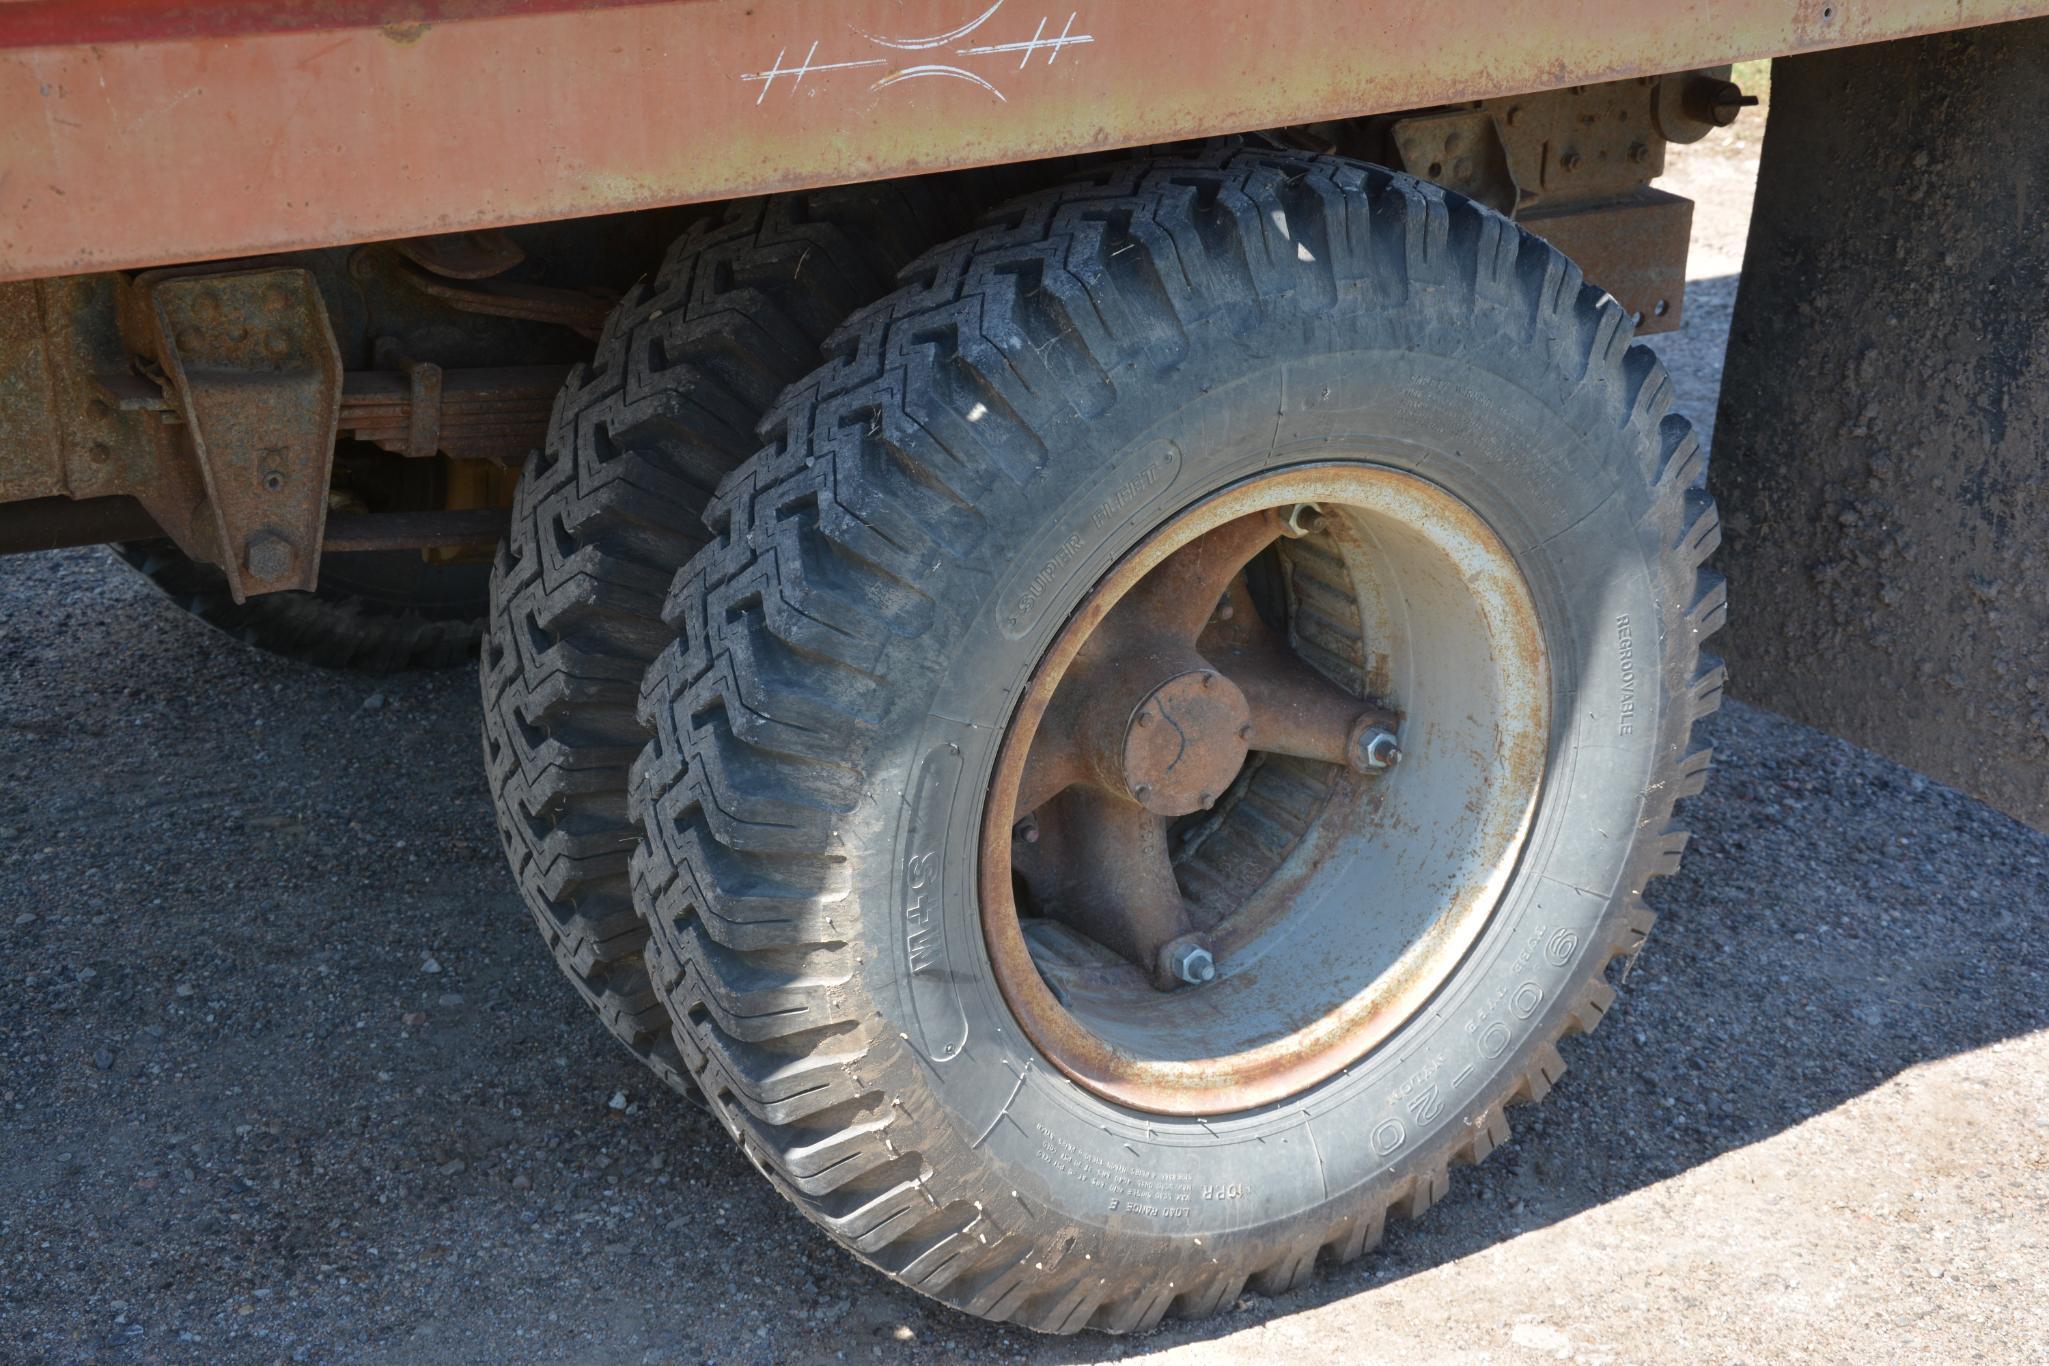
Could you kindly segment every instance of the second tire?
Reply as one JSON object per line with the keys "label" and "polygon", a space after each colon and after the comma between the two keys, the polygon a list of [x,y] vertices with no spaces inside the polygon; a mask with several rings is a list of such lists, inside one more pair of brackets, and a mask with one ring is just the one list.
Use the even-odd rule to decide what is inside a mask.
{"label": "second tire", "polygon": [[526,904],[563,971],[619,1040],[673,1085],[683,1086],[667,1022],[650,988],[642,956],[645,930],[633,908],[627,872],[635,834],[627,809],[628,770],[643,738],[633,711],[642,672],[668,638],[658,611],[671,578],[708,536],[700,515],[722,478],[758,448],[756,425],[783,388],[819,363],[821,343],[851,310],[889,290],[898,270],[941,231],[942,211],[924,183],[902,182],[793,193],[740,202],[696,225],[674,244],[654,277],[635,286],[608,321],[591,362],[575,368],[556,402],[544,447],[530,457],[518,488],[511,530],[493,566],[481,671],[487,772],[502,841]]}

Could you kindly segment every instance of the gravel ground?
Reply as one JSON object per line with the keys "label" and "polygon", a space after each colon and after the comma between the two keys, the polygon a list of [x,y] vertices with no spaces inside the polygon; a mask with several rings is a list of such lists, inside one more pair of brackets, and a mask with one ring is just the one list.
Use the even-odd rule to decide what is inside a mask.
{"label": "gravel ground", "polygon": [[[1520,1133],[1416,1226],[1394,1225],[1381,1252],[1277,1301],[1250,1296],[1222,1318],[1133,1340],[1047,1340],[962,1318],[891,1286],[830,1245],[762,1183],[711,1119],[651,1081],[588,1017],[534,938],[497,850],[478,758],[475,682],[466,672],[376,680],[300,668],[245,649],[191,621],[105,554],[94,550],[0,560],[0,972],[0,1098],[9,1155],[0,1169],[0,1355],[25,1360],[635,1360],[1030,1359],[1552,1360],[2049,1358],[2049,839],[1871,754],[1740,704],[1708,723],[1720,776],[1686,814],[1697,836],[1681,874],[1653,890],[1663,920],[1599,1036],[1565,1046],[1572,1073],[1543,1106],[1511,1113]],[[1662,344],[1691,411],[1708,417],[1747,203],[1746,150],[1690,152],[1672,179],[1702,196],[1688,334]]]}

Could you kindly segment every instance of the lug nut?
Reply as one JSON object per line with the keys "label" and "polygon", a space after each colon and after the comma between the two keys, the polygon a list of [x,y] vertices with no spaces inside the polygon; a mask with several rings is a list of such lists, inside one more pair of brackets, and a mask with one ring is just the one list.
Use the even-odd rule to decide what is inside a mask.
{"label": "lug nut", "polygon": [[1216,973],[1214,960],[1210,951],[1188,936],[1171,942],[1162,948],[1162,963],[1167,975],[1187,985],[1202,985],[1214,980]]}
{"label": "lug nut", "polygon": [[1361,771],[1386,770],[1400,762],[1401,752],[1396,734],[1384,726],[1367,726],[1356,734],[1351,747],[1353,767]]}
{"label": "lug nut", "polygon": [[1290,508],[1283,519],[1284,533],[1294,539],[1316,534],[1325,528],[1326,518],[1321,508],[1316,503],[1299,503]]}

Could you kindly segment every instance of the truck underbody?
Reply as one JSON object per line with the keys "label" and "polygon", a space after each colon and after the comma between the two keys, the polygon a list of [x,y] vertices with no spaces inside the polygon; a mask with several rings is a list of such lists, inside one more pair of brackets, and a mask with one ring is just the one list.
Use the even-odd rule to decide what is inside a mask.
{"label": "truck underbody", "polygon": [[[2007,230],[2035,205],[1966,193],[1983,176],[2041,166],[2039,48],[2029,4],[1739,5],[1644,16],[1625,3],[1509,25],[1489,8],[1438,14],[1426,33],[1374,6],[1126,7],[1061,16],[987,6],[758,7],[741,3],[358,3],[271,7],[31,0],[0,9],[0,193],[9,223],[1,258],[0,345],[0,545],[14,550],[165,535],[244,595],[314,587],[322,554],[404,548],[474,556],[498,537],[516,463],[541,429],[556,387],[620,290],[651,266],[691,204],[814,185],[1104,154],[1108,149],[1248,132],[1385,163],[1475,197],[1551,240],[1637,315],[1639,334],[1680,326],[1689,206],[1653,188],[1667,142],[1697,139],[1740,108],[1725,65],[1745,58],[1842,51],[1786,66],[1744,314],[1798,315],[1805,327],[1742,325],[1732,348],[1728,470],[1771,468],[1774,540],[1734,539],[1782,572],[1829,557],[1792,524],[1835,524],[1845,495],[1812,434],[1747,426],[1770,386],[1819,362],[1804,349],[1834,341],[1872,368],[1915,369],[1914,329],[1846,318],[1809,247],[1798,272],[1778,268],[1818,222],[1832,225],[1826,264],[1861,281],[1851,233],[1882,239],[1890,270],[1947,276],[1960,238],[2020,253],[1979,272],[2025,271],[2032,234]],[[1908,760],[2039,825],[2049,815],[2040,640],[2048,623],[2024,548],[2041,543],[2034,451],[2040,384],[2002,383],[1976,422],[2012,434],[1961,501],[1939,423],[1908,438],[1926,448],[1861,527],[1945,567],[1917,590],[1854,563],[1872,601],[1855,609],[1835,590],[1756,603],[1738,639],[1772,666],[1739,671],[1739,690]],[[2010,640],[1965,668],[1921,659],[1898,670],[1786,643],[1840,638],[1849,613],[1871,640]],[[261,352],[185,321],[191,356],[164,329],[187,306],[265,331]],[[2001,308],[2005,329],[1981,365],[2025,369],[2032,313]],[[1933,716],[2004,717],[1982,744],[1956,745]],[[249,573],[258,534],[276,575]],[[1929,288],[1928,300],[1962,308],[1967,292]],[[1960,40],[1899,41],[1962,29]]]}

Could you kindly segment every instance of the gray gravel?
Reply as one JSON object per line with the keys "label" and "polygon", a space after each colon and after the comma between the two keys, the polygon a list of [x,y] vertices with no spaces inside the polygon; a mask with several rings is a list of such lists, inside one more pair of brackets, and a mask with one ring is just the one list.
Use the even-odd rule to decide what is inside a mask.
{"label": "gray gravel", "polygon": [[97,550],[0,560],[0,1061],[7,1158],[0,1166],[0,1354],[27,1360],[567,1360],[1098,1359],[1125,1355],[1316,1360],[2037,1359],[2049,1334],[2049,839],[1868,753],[1738,704],[1709,724],[1721,771],[1685,816],[1697,835],[1682,873],[1653,890],[1662,921],[1598,1037],[1566,1045],[1571,1074],[1543,1106],[1511,1113],[1519,1133],[1418,1226],[1394,1226],[1382,1251],[1278,1301],[1249,1296],[1225,1317],[1132,1340],[1044,1340],[962,1318],[889,1285],[834,1248],[769,1190],[710,1119],[651,1081],[590,1019],[534,938],[497,849],[478,763],[476,683],[467,672],[370,680],[278,662],[208,631]]}

